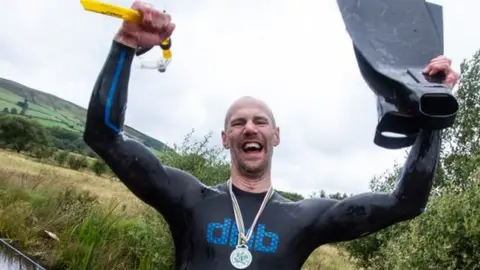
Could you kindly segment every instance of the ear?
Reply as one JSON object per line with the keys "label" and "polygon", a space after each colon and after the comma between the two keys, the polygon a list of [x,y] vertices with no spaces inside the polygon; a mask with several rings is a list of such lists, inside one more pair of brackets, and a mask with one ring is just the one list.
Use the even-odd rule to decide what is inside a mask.
{"label": "ear", "polygon": [[229,149],[230,147],[227,137],[226,133],[227,132],[223,131],[221,132],[222,142],[222,143],[225,149]]}
{"label": "ear", "polygon": [[273,144],[274,146],[278,146],[280,142],[280,132],[279,127],[275,127],[273,139]]}

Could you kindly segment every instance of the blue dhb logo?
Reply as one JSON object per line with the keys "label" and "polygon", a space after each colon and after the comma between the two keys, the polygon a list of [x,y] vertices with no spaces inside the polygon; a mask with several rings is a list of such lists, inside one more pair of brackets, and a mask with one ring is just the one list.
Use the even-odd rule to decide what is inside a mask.
{"label": "blue dhb logo", "polygon": [[[208,243],[220,245],[228,245],[232,247],[236,247],[238,240],[238,229],[235,222],[230,218],[225,218],[223,223],[218,223],[212,222],[207,225],[207,232],[206,237]],[[257,251],[269,253],[275,253],[278,247],[279,239],[279,235],[275,233],[271,232],[267,232],[265,224],[258,224],[250,239],[249,240],[248,245],[249,249],[253,249]],[[248,231],[248,228],[245,229]]]}

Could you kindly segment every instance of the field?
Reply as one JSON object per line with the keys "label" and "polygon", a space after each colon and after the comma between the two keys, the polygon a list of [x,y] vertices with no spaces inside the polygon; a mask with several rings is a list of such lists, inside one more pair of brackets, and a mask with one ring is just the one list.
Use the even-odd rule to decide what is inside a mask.
{"label": "field", "polygon": [[[5,111],[12,112],[12,108],[18,115],[22,110],[21,104],[27,99],[28,106],[23,115],[30,118],[37,120],[46,126],[53,127],[60,127],[81,133],[83,131],[86,117],[86,109],[68,101],[59,98],[50,94],[39,91],[9,80],[0,78],[0,111]],[[129,136],[137,139],[150,147],[156,151],[161,151],[169,147],[165,144],[128,126],[124,126],[125,133]]]}
{"label": "field", "polygon": [[[152,269],[152,263],[160,270],[170,265],[172,252],[170,238],[165,224],[159,216],[135,197],[117,180],[104,177],[99,177],[89,172],[81,172],[34,161],[22,155],[1,150],[0,155],[0,229],[0,237],[10,239],[18,247],[50,269],[60,269],[65,267],[77,269]],[[355,269],[338,249],[332,246],[322,246],[312,254],[303,269],[342,270]]]}

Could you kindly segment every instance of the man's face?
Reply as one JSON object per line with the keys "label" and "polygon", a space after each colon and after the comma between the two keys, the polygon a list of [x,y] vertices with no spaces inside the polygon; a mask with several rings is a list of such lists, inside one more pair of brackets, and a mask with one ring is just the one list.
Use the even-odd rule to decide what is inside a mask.
{"label": "man's face", "polygon": [[275,126],[272,114],[268,107],[263,102],[253,99],[242,99],[234,103],[229,110],[225,122],[225,131],[222,132],[222,138],[223,144],[226,149],[230,149],[232,161],[233,164],[240,172],[250,176],[258,176],[270,169],[270,165],[273,153],[273,148],[279,144],[279,129]]}

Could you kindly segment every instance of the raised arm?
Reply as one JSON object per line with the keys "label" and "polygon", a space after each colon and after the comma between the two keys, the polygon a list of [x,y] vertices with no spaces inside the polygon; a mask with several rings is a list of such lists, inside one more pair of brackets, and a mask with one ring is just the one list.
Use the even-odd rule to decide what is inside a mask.
{"label": "raised arm", "polygon": [[[441,147],[441,131],[422,130],[411,149],[393,193],[365,193],[350,197],[341,201],[325,199],[311,199],[302,201],[299,205],[299,212],[304,213],[308,228],[309,236],[306,243],[312,248],[327,243],[351,240],[373,233],[393,224],[411,219],[421,214],[425,209],[432,186],[434,177],[439,159]],[[451,68],[451,60],[444,56],[438,56],[430,61],[424,71],[426,75],[435,75],[440,72],[444,73],[446,78],[444,83],[450,87],[455,86],[460,75]]]}
{"label": "raised arm", "polygon": [[340,201],[325,199],[313,199],[302,201],[301,206],[308,215],[316,215],[311,226],[310,236],[314,247],[327,243],[351,240],[380,230],[396,223],[414,218],[423,212],[427,203],[437,165],[439,159],[441,142],[440,131],[424,131],[420,133],[407,158],[395,189],[392,193],[365,193],[350,197]]}
{"label": "raised arm", "polygon": [[125,137],[122,133],[126,108],[128,87],[131,65],[135,53],[135,49],[113,40],[108,56],[95,84],[88,108],[84,140],[108,165],[124,184],[139,198],[159,211],[168,219],[172,218],[183,208],[187,207],[194,202],[195,196],[183,196],[189,192],[194,192],[200,189],[201,185],[197,179],[182,171],[162,165],[156,156],[148,149],[140,143],[132,139]]}

